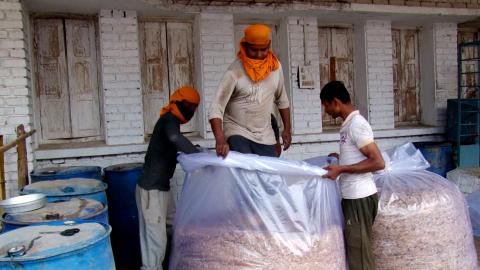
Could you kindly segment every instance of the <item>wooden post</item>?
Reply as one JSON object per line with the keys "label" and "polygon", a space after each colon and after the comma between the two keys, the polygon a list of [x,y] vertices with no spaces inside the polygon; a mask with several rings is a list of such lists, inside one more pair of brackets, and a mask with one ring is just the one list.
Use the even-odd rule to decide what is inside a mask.
{"label": "wooden post", "polygon": [[[17,148],[18,158],[17,162],[18,178],[18,189],[20,189],[24,187],[24,186],[28,184],[28,162],[27,158],[26,139],[23,139],[18,142]],[[25,133],[25,132],[23,124],[17,127],[17,137],[19,137],[26,134]]]}
{"label": "wooden post", "polygon": [[[6,192],[5,187],[6,189],[5,177],[4,158],[4,152],[0,152],[0,199],[2,200],[6,199]],[[0,149],[3,145],[3,135],[0,135]]]}

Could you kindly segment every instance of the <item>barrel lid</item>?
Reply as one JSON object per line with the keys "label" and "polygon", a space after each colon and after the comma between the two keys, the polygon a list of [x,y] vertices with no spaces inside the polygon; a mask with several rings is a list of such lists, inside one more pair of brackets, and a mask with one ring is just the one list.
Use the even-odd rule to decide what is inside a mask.
{"label": "barrel lid", "polygon": [[102,203],[92,199],[72,198],[65,201],[53,202],[47,203],[45,207],[32,211],[14,214],[6,214],[3,220],[7,223],[12,223],[29,224],[40,223],[63,220],[78,219],[86,219],[97,214],[105,208]]}
{"label": "barrel lid", "polygon": [[106,167],[104,170],[106,172],[124,172],[129,171],[142,169],[143,165],[143,163],[122,163],[124,164],[119,164]]}
{"label": "barrel lid", "polygon": [[70,178],[72,179],[58,180],[52,180],[36,182],[29,185],[25,186],[21,192],[23,194],[39,193],[44,194],[48,196],[63,196],[82,195],[94,193],[103,191],[107,188],[107,184],[95,179],[77,178]]}
{"label": "barrel lid", "polygon": [[97,166],[70,166],[68,167],[52,167],[42,168],[36,169],[31,172],[31,175],[41,176],[58,175],[64,175],[82,173],[95,172],[99,172],[101,171],[101,167]]}
{"label": "barrel lid", "polygon": [[[10,231],[0,235],[0,261],[8,262],[11,261],[27,261],[43,259],[81,249],[90,246],[108,236],[111,230],[109,226],[101,223],[82,223],[70,225],[38,225],[25,227]],[[58,233],[68,229],[78,229],[78,232],[67,237]],[[44,233],[46,232],[58,232],[56,233]]]}

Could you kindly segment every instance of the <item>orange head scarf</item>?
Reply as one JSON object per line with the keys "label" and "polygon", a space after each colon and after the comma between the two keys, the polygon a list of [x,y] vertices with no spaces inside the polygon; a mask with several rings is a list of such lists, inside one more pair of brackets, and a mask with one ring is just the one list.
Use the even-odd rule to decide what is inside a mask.
{"label": "orange head scarf", "polygon": [[254,24],[247,27],[244,32],[244,36],[240,43],[240,49],[237,55],[242,62],[245,70],[247,74],[252,81],[256,82],[260,81],[264,79],[269,75],[271,71],[278,69],[280,65],[278,60],[271,50],[270,48],[265,59],[260,60],[248,58],[246,54],[245,49],[243,44],[246,43],[254,45],[269,45],[271,41],[270,34],[271,36],[271,31],[269,27],[265,25],[258,24]]}
{"label": "orange head scarf", "polygon": [[185,101],[196,104],[198,105],[200,101],[200,97],[197,90],[189,86],[183,86],[175,91],[170,97],[169,104],[162,108],[160,114],[162,116],[167,113],[170,112],[178,118],[183,125],[188,122],[180,111],[176,103],[176,102],[181,101]]}

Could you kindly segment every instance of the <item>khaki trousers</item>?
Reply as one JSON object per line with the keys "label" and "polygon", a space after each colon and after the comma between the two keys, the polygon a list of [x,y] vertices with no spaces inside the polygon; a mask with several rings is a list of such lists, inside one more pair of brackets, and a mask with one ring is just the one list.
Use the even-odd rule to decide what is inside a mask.
{"label": "khaki trousers", "polygon": [[142,270],[163,270],[162,265],[165,255],[167,241],[166,224],[172,224],[175,211],[175,205],[171,192],[156,190],[145,190],[137,185],[136,190],[136,200],[138,211],[139,224],[140,242],[142,258]]}

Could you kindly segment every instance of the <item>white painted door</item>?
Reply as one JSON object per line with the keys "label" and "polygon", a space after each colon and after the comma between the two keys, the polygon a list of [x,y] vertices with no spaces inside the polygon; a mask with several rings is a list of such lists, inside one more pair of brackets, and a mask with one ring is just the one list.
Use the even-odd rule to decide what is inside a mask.
{"label": "white painted door", "polygon": [[159,117],[160,109],[168,103],[170,93],[169,89],[167,56],[166,33],[166,27],[164,22],[146,22],[140,24],[140,42],[142,51],[140,55],[141,59],[142,86],[144,110],[144,118],[145,134],[152,134],[154,126]]}
{"label": "white painted door", "polygon": [[70,98],[72,137],[79,137],[100,136],[100,121],[99,102],[97,72],[97,63],[95,41],[95,28],[92,20],[65,20],[68,68],[69,90]]}
{"label": "white painted door", "polygon": [[392,29],[392,36],[393,46],[392,51],[394,82],[394,105],[395,123],[398,125],[414,125],[420,123],[420,113],[421,111],[419,99],[420,89],[420,81],[418,37],[418,31],[414,29]]}
{"label": "white painted door", "polygon": [[[194,74],[193,38],[192,27],[191,23],[177,22],[148,21],[139,23],[140,51],[144,110],[145,134],[151,134],[158,119],[161,108],[168,103],[170,94],[181,86],[188,85],[195,87]],[[192,132],[197,130],[197,119],[196,114],[189,123],[181,126],[181,132]]]}
{"label": "white painted door", "polygon": [[[355,100],[354,89],[353,46],[353,29],[350,27],[318,27],[318,34],[319,59],[320,79],[320,85],[322,87],[332,80],[338,80],[343,82],[350,94],[350,96],[353,104]],[[340,118],[334,119],[324,112],[322,106],[323,129],[335,129],[339,127],[342,122]]]}
{"label": "white painted door", "polygon": [[[194,66],[192,34],[192,27],[190,23],[167,22],[167,41],[168,55],[169,77],[170,93],[181,87],[186,85],[190,86],[194,86],[194,81],[193,74]],[[197,113],[187,124],[181,125],[181,132],[192,132],[197,130]]]}
{"label": "white painted door", "polygon": [[63,21],[60,19],[44,19],[36,19],[34,29],[35,34],[34,41],[34,51],[36,58],[36,73],[35,71],[37,95],[39,100],[40,114],[40,121],[43,139],[47,140],[52,139],[67,138],[71,137],[70,108],[70,103],[68,89],[68,80],[66,59],[64,41],[64,32]]}

